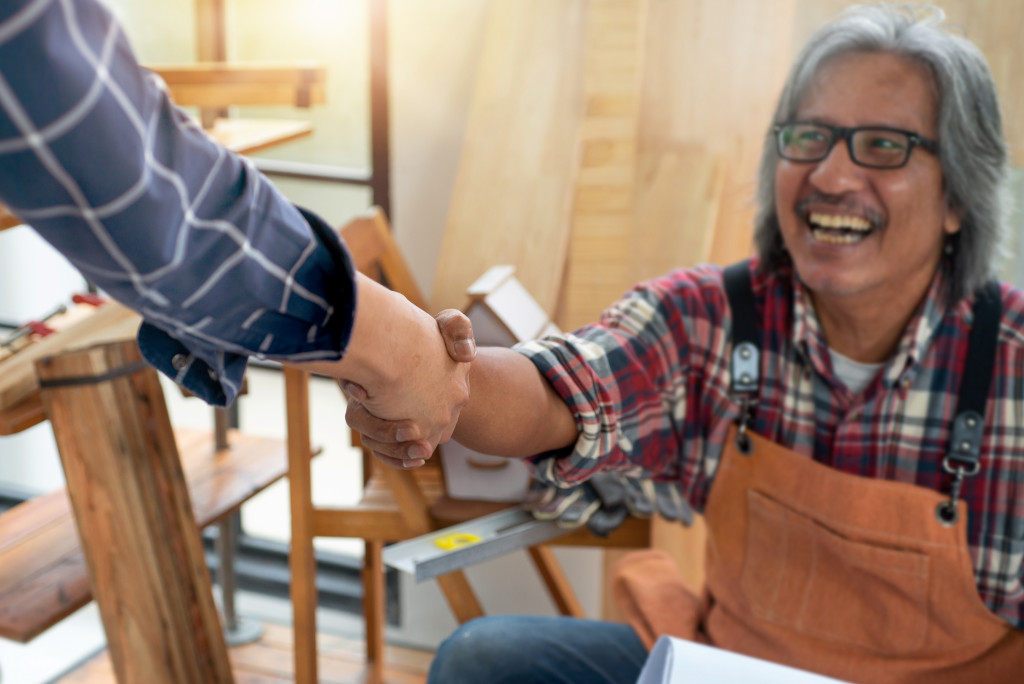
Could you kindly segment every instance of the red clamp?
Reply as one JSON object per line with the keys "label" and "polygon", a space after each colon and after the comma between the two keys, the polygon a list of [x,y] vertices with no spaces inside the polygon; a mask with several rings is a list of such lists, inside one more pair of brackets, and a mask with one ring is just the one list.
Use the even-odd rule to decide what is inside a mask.
{"label": "red clamp", "polygon": [[52,311],[40,319],[27,322],[12,332],[5,338],[0,341],[0,348],[8,347],[18,340],[34,334],[43,337],[54,333],[54,330],[43,322],[67,311],[67,307],[61,304]]}
{"label": "red clamp", "polygon": [[73,294],[72,301],[77,304],[85,304],[97,307],[105,303],[105,299],[93,293],[78,293],[80,294]]}
{"label": "red clamp", "polygon": [[24,327],[28,329],[28,334],[34,334],[43,337],[54,333],[55,330],[40,321],[31,321],[24,324]]}

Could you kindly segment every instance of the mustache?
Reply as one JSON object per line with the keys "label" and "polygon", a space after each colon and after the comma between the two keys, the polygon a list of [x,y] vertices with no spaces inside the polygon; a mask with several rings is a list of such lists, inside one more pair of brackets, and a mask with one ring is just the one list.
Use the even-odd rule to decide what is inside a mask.
{"label": "mustache", "polygon": [[849,201],[840,196],[830,195],[819,193],[814,193],[799,200],[796,206],[796,212],[801,216],[807,214],[811,205],[826,205],[847,214],[864,216],[873,229],[881,228],[884,224],[884,217],[880,212]]}

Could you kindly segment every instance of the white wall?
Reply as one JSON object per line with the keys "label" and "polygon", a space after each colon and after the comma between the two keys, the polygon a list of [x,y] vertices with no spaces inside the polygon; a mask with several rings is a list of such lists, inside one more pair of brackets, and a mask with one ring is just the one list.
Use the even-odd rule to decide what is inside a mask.
{"label": "white wall", "polygon": [[[13,322],[30,320],[54,309],[57,305],[68,301],[68,293],[85,291],[85,281],[69,263],[29,228],[21,226],[0,232],[0,318]],[[49,491],[63,485],[63,477],[52,433],[47,423],[15,435],[0,438],[0,483],[19,487],[32,493]]]}

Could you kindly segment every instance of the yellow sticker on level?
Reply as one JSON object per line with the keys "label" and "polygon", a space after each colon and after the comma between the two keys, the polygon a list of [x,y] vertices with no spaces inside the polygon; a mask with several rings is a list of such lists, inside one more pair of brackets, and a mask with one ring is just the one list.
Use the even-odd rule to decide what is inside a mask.
{"label": "yellow sticker on level", "polygon": [[480,542],[481,538],[471,533],[457,532],[440,538],[435,542],[437,546],[445,550],[453,550],[457,549]]}

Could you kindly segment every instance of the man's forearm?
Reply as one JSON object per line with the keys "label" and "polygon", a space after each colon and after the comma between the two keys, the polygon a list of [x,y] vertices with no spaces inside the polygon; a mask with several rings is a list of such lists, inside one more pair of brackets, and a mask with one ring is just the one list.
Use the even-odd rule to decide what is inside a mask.
{"label": "man's forearm", "polygon": [[470,400],[463,410],[453,437],[462,444],[483,453],[513,457],[523,457],[570,446],[577,440],[577,428],[572,414],[567,406],[530,360],[513,350],[502,348],[480,348],[472,365],[470,380],[472,391]]}

